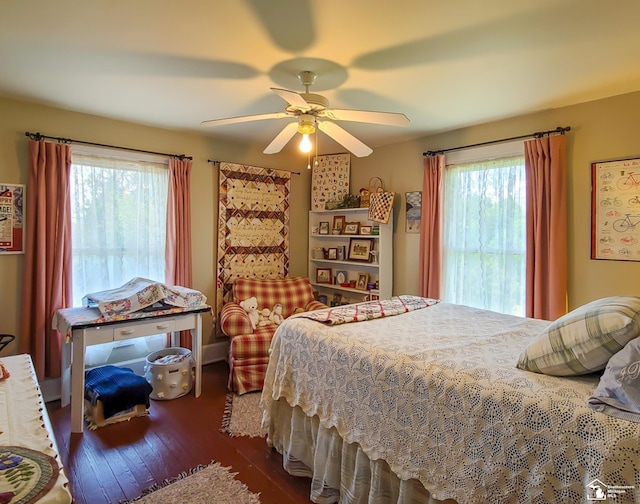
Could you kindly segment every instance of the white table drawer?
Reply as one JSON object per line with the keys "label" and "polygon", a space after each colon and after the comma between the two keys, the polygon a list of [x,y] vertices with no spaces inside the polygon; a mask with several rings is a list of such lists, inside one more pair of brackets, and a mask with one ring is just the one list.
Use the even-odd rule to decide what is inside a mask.
{"label": "white table drawer", "polygon": [[177,331],[192,329],[196,327],[196,321],[199,314],[190,314],[190,316],[184,316],[180,318],[175,321],[175,326],[174,330]]}
{"label": "white table drawer", "polygon": [[117,341],[151,335],[171,332],[175,331],[175,319],[161,319],[153,322],[142,323],[120,328],[116,327],[113,331],[113,340]]}
{"label": "white table drawer", "polygon": [[114,338],[114,330],[113,326],[108,325],[106,326],[99,326],[87,328],[83,330],[85,337],[85,344],[90,345],[112,342]]}

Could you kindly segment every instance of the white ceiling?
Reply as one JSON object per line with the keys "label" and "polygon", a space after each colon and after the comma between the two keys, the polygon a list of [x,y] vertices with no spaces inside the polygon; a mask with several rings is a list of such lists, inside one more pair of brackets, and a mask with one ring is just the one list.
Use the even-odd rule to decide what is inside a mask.
{"label": "white ceiling", "polygon": [[[291,119],[281,119],[206,128],[199,126],[202,120],[283,111],[286,103],[268,88],[273,87],[304,91],[296,76],[302,70],[313,70],[319,75],[311,91],[328,97],[331,107],[405,113],[412,122],[407,128],[341,122],[342,127],[373,147],[475,124],[640,90],[640,2],[636,0],[539,0],[535,1],[487,0],[0,0],[0,94],[72,110],[166,128],[193,130],[218,137],[251,142],[265,147]],[[329,139],[320,137],[320,152],[341,151]]]}

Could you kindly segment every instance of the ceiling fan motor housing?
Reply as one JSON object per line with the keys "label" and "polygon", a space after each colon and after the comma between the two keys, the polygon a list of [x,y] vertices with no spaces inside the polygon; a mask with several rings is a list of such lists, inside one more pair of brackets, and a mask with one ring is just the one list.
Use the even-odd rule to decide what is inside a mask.
{"label": "ceiling fan motor housing", "polygon": [[299,116],[298,128],[298,132],[302,134],[313,134],[315,131],[315,116],[308,114],[303,114]]}

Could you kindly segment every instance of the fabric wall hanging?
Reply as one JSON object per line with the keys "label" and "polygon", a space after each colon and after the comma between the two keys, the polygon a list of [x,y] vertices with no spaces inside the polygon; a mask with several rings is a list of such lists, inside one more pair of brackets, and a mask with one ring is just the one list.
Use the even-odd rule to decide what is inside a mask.
{"label": "fabric wall hanging", "polygon": [[230,300],[232,283],[237,278],[273,279],[286,277],[289,272],[289,238],[290,180],[291,172],[250,166],[232,163],[222,162],[219,168],[219,193],[216,314],[219,314],[223,303]]}
{"label": "fabric wall hanging", "polygon": [[317,156],[318,166],[313,166],[312,179],[311,210],[326,210],[326,203],[341,202],[350,190],[350,153]]}

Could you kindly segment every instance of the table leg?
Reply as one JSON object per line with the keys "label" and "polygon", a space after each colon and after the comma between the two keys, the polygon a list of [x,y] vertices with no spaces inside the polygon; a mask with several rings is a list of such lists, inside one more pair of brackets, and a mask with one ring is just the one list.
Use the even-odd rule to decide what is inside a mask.
{"label": "table leg", "polygon": [[65,407],[70,404],[71,390],[71,374],[72,352],[72,339],[63,336],[63,345],[61,355],[61,386],[60,384],[61,407]]}
{"label": "table leg", "polygon": [[86,344],[84,330],[79,330],[73,332],[73,350],[71,372],[71,433],[82,433],[84,424],[84,397],[85,377],[84,373]]}
{"label": "table leg", "polygon": [[195,398],[199,397],[201,394],[202,366],[202,322],[201,315],[198,313],[196,317],[196,327],[194,332],[193,343],[195,367]]}

